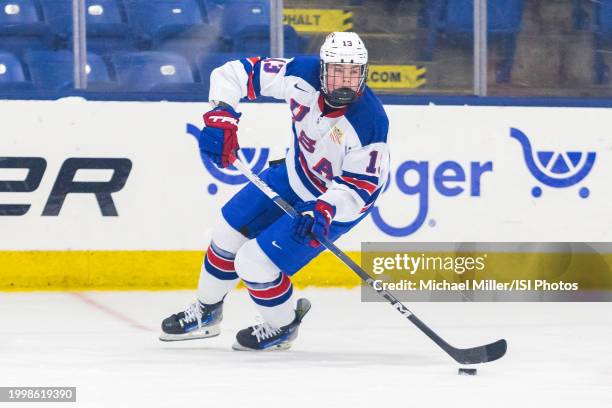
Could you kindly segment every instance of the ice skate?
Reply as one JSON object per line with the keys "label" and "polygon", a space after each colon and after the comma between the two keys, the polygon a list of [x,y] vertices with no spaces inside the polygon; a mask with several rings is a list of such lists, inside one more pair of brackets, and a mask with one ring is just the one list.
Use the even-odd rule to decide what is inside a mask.
{"label": "ice skate", "polygon": [[310,309],[311,305],[307,299],[299,299],[297,303],[296,314],[294,321],[287,325],[277,329],[266,323],[257,324],[248,328],[239,331],[236,336],[236,341],[232,348],[239,351],[266,351],[285,350],[290,348],[292,343],[297,336],[299,326],[303,318]]}
{"label": "ice skate", "polygon": [[222,313],[223,301],[212,305],[208,305],[197,301],[186,308],[185,311],[173,315],[163,320],[162,325],[162,333],[159,338],[162,341],[178,341],[214,337],[220,335],[220,324],[222,320]]}

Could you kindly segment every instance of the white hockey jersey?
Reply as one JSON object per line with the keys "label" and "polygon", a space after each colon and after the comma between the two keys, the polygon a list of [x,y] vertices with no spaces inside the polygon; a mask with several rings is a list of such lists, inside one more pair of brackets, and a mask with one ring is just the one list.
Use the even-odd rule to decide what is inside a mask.
{"label": "white hockey jersey", "polygon": [[318,57],[304,56],[290,59],[271,58],[263,59],[257,57],[231,61],[216,69],[211,73],[209,100],[222,101],[236,109],[240,99],[244,97],[253,99],[261,95],[287,101],[291,109],[293,138],[286,160],[289,182],[296,194],[304,201],[321,199],[337,207],[334,221],[341,222],[355,221],[365,215],[371,207],[387,181],[389,173],[389,152],[387,143],[388,119],[380,101],[367,86],[359,99],[348,107],[323,115],[324,100],[320,88],[320,61]]}

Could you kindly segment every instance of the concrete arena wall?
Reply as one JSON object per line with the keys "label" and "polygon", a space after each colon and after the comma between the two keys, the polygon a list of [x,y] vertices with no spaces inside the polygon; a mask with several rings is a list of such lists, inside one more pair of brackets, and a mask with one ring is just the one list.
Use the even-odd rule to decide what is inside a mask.
{"label": "concrete arena wall", "polygon": [[[88,288],[140,289],[189,288],[196,285],[203,254],[223,203],[247,181],[234,171],[219,171],[202,165],[193,135],[201,126],[201,114],[209,108],[205,103],[159,102],[93,102],[72,97],[54,101],[2,101],[0,180],[0,225],[2,232],[0,243],[0,290]],[[612,185],[607,178],[612,174],[612,118],[606,108],[419,106],[385,106],[390,119],[390,143],[392,154],[391,182],[372,214],[338,244],[357,259],[361,241],[420,242],[612,242],[612,218],[609,214]],[[283,157],[291,136],[289,108],[282,104],[244,104],[239,139],[253,168],[260,171],[268,160]],[[329,254],[324,254],[295,277],[296,285],[355,286],[359,281]],[[84,188],[102,191],[99,195],[72,192]]]}

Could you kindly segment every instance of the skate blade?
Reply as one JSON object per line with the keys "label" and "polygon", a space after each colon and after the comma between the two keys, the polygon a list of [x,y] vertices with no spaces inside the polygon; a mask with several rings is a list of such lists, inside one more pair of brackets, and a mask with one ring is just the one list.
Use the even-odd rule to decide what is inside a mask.
{"label": "skate blade", "polygon": [[220,328],[218,324],[214,326],[205,327],[183,334],[177,334],[161,333],[159,337],[160,341],[168,342],[190,340],[208,338],[215,337],[220,334]]}
{"label": "skate blade", "polygon": [[254,349],[246,347],[243,346],[236,342],[232,345],[232,349],[236,351],[259,352],[264,352],[281,351],[289,349],[291,346],[291,342],[284,342],[265,349]]}
{"label": "skate blade", "polygon": [[301,298],[297,300],[296,313],[296,317],[299,323],[300,322],[301,322],[304,317],[309,311],[311,308],[311,304],[309,300],[305,298]]}

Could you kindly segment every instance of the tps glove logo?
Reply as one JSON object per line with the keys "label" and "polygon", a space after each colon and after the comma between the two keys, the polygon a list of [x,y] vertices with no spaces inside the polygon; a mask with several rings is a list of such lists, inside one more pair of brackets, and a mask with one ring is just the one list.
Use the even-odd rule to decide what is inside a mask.
{"label": "tps glove logo", "polygon": [[230,117],[226,116],[210,116],[207,118],[213,122],[219,122],[223,123],[226,122],[236,126],[238,125],[238,120],[235,118]]}

